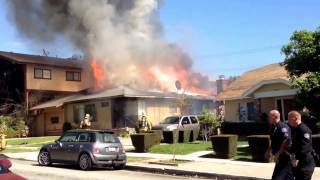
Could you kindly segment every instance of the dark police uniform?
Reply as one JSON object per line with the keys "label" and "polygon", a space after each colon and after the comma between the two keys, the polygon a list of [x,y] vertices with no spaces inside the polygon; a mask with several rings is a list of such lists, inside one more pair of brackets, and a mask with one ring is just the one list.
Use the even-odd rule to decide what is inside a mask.
{"label": "dark police uniform", "polygon": [[[275,155],[280,149],[282,144],[286,139],[288,142],[289,147],[291,144],[291,131],[287,124],[283,122],[279,122],[278,124],[274,125],[272,125],[270,133],[271,142],[271,146],[273,155]],[[292,166],[291,163],[290,156],[287,152],[283,152],[279,157],[278,162],[276,163],[272,177],[272,180],[292,180],[293,178]]]}
{"label": "dark police uniform", "polygon": [[300,125],[295,128],[294,127],[293,135],[293,139],[292,146],[291,150],[293,155],[296,160],[299,160],[298,165],[294,170],[294,175],[296,179],[297,180],[311,180],[312,175],[314,171],[315,165],[315,163],[314,158],[312,154],[313,150],[312,145],[312,133],[311,131],[305,124],[301,123]]}

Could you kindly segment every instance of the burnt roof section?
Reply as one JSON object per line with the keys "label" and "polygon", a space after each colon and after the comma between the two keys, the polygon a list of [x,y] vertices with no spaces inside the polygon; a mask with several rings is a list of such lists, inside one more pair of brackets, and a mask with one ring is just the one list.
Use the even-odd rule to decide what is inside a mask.
{"label": "burnt roof section", "polygon": [[20,64],[35,64],[40,65],[55,66],[59,67],[78,68],[83,68],[85,64],[85,62],[84,60],[80,60],[69,58],[62,58],[45,56],[35,55],[25,54],[9,52],[0,51],[0,61],[2,57],[2,59],[5,59],[11,61],[13,61]]}

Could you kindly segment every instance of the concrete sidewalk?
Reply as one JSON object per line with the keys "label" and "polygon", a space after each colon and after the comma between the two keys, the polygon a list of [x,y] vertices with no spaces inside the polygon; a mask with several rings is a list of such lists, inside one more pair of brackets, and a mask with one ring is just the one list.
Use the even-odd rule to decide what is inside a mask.
{"label": "concrete sidewalk", "polygon": [[[165,173],[172,172],[172,174],[191,174],[200,176],[204,174],[208,177],[208,175],[212,175],[209,177],[214,177],[213,175],[223,175],[241,177],[249,177],[261,179],[270,179],[274,167],[274,163],[257,163],[251,162],[237,161],[225,159],[205,158],[200,157],[205,154],[211,153],[211,151],[203,151],[187,155],[176,155],[176,159],[181,160],[188,160],[189,162],[179,164],[179,166],[173,166],[152,164],[148,163],[151,161],[155,161],[168,159],[172,159],[172,155],[168,154],[162,154],[140,153],[126,153],[130,157],[139,157],[152,158],[149,160],[137,162],[131,162],[127,164],[130,169],[134,169],[143,171],[156,172],[161,172]],[[15,159],[22,159],[32,161],[37,161],[37,152],[27,152],[23,153],[4,153],[9,157]],[[320,180],[320,168],[316,168],[313,176],[313,180]]]}

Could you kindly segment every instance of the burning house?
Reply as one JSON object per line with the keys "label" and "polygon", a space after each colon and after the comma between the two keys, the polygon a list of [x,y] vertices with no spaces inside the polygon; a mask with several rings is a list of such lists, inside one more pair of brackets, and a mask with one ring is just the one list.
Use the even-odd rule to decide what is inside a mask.
{"label": "burning house", "polygon": [[[61,39],[64,46],[74,48],[83,55],[86,66],[86,71],[91,72],[92,77],[82,76],[88,79],[87,83],[82,83],[91,88],[89,94],[83,94],[84,91],[39,105],[31,108],[35,122],[34,126],[38,134],[51,134],[60,133],[62,122],[77,122],[84,112],[92,111],[97,120],[95,127],[104,128],[111,128],[122,127],[131,124],[145,107],[145,111],[156,124],[164,116],[177,112],[171,104],[175,101],[175,97],[171,92],[176,92],[175,83],[178,79],[184,91],[198,96],[189,96],[193,103],[190,113],[199,113],[202,102],[212,103],[213,99],[209,95],[216,91],[209,77],[194,70],[191,55],[187,51],[177,44],[167,42],[165,38],[159,15],[161,0],[141,0],[137,1],[127,0],[96,0],[92,1],[82,0],[41,1],[35,0],[12,0],[7,2],[10,9],[8,16],[16,27],[19,36],[26,39],[35,47],[61,47]],[[134,89],[118,90],[128,84]],[[69,88],[61,85],[62,81],[51,86]],[[42,74],[50,74],[44,68]],[[131,96],[127,96],[126,92],[130,92]],[[198,100],[202,101],[196,105]],[[78,75],[73,73],[73,77]],[[129,116],[131,120],[126,120]]]}
{"label": "burning house", "polygon": [[[48,135],[58,135],[62,133],[62,129],[63,123],[67,122],[71,123],[73,127],[79,127],[79,123],[87,113],[93,118],[91,124],[93,129],[111,129],[127,127],[134,127],[138,119],[142,114],[146,115],[153,124],[157,124],[165,118],[165,117],[173,115],[180,115],[181,110],[177,105],[177,99],[179,95],[176,93],[168,93],[156,91],[139,90],[128,86],[119,86],[121,87],[95,92],[84,92],[46,102],[31,108],[32,113],[34,117],[33,126],[33,130],[35,136]],[[183,114],[200,114],[205,109],[213,110],[214,106],[213,97],[193,94],[185,94],[186,102],[188,102],[184,110]]]}

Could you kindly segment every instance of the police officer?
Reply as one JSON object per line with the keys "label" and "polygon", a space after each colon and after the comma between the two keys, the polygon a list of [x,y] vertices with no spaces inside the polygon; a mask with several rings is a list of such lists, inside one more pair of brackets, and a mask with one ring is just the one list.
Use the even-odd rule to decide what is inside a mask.
{"label": "police officer", "polygon": [[268,116],[271,127],[270,133],[272,154],[276,157],[275,158],[276,164],[273,172],[272,179],[273,180],[292,180],[293,176],[292,167],[290,159],[290,155],[288,152],[289,148],[291,144],[291,131],[287,124],[286,124],[280,120],[280,115],[279,111],[275,110],[271,110],[273,111],[270,111]]}
{"label": "police officer", "polygon": [[312,154],[313,150],[312,145],[312,133],[310,129],[301,121],[301,114],[296,111],[291,111],[288,115],[289,120],[289,124],[293,127],[292,145],[291,149],[292,155],[292,165],[294,168],[293,170],[296,180],[311,180],[312,175],[314,171],[315,165],[315,163],[314,158]]}

